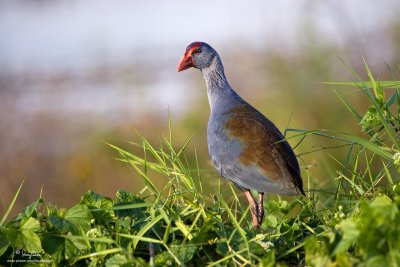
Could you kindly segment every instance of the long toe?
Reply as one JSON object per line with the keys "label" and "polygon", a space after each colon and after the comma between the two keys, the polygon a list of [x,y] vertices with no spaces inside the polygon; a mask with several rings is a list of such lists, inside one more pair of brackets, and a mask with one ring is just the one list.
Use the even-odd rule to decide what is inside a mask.
{"label": "long toe", "polygon": [[258,206],[258,212],[257,217],[258,223],[261,227],[262,223],[264,216],[264,209],[262,203],[259,203]]}

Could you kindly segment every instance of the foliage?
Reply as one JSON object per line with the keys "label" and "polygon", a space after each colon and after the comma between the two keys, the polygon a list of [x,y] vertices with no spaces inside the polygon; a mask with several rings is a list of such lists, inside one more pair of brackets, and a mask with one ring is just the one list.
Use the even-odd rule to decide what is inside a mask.
{"label": "foliage", "polygon": [[[241,203],[235,189],[230,185],[228,192],[223,195],[220,182],[211,202],[202,190],[203,176],[198,167],[190,166],[183,152],[190,140],[180,149],[174,149],[171,127],[168,134],[157,148],[140,135],[140,143],[130,143],[142,149],[143,154],[139,156],[121,148],[109,145],[118,152],[118,160],[129,164],[143,180],[144,187],[133,194],[119,190],[113,199],[88,191],[79,203],[68,209],[58,208],[45,201],[42,196],[22,210],[16,217],[5,223],[21,189],[21,185],[7,211],[0,222],[0,264],[12,265],[97,266],[175,266],[179,265],[200,266],[238,266],[249,265],[272,266],[302,265],[315,266],[350,266],[355,265],[380,266],[400,266],[400,191],[399,172],[400,166],[399,119],[400,99],[399,88],[400,82],[377,82],[365,63],[370,80],[355,83],[371,102],[371,106],[364,115],[360,114],[338,94],[340,98],[360,125],[364,134],[360,136],[325,130],[304,131],[290,130],[303,140],[312,134],[340,142],[347,152],[347,161],[338,163],[336,190],[323,190],[311,187],[308,179],[307,197],[273,200],[266,202],[266,216],[261,229],[254,229],[249,219],[249,208]],[[165,179],[167,185],[158,187],[154,177]],[[386,92],[393,92],[386,101]],[[340,83],[346,87],[354,83]]]}

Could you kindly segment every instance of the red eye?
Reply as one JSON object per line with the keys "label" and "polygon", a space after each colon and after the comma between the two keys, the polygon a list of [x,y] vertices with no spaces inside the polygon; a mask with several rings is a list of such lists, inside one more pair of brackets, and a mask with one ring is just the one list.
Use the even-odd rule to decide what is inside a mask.
{"label": "red eye", "polygon": [[199,48],[196,49],[192,52],[195,54],[201,53],[201,49]]}

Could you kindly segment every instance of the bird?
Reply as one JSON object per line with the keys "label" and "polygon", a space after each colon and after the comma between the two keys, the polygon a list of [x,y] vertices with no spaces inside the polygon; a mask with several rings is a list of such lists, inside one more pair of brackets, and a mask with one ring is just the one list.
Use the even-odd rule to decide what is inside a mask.
{"label": "bird", "polygon": [[[264,217],[264,193],[270,193],[290,195],[296,195],[300,193],[305,196],[302,179],[298,162],[294,152],[282,134],[274,124],[260,112],[241,97],[232,88],[226,78],[222,61],[216,50],[206,43],[197,41],[188,45],[184,54],[178,63],[177,72],[192,68],[199,69],[206,83],[208,97],[210,108],[210,113],[207,130],[207,136],[208,150],[212,163],[221,177],[228,179],[244,193],[250,206],[253,228],[260,228]],[[258,203],[250,191],[258,191]]]}

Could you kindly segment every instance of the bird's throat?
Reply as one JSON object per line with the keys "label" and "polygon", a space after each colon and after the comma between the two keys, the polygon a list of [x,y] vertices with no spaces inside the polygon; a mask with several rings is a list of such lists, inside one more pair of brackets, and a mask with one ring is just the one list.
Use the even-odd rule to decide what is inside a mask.
{"label": "bird's throat", "polygon": [[229,86],[226,79],[224,72],[224,69],[221,61],[218,56],[216,56],[208,67],[202,69],[201,71],[204,78],[205,79],[208,90],[222,90]]}
{"label": "bird's throat", "polygon": [[207,90],[208,98],[211,110],[211,113],[217,114],[221,113],[221,114],[228,110],[231,105],[235,103],[240,102],[240,98],[234,91],[230,86],[226,78],[224,73],[224,69],[220,59],[217,55],[212,61],[209,67],[205,68],[201,70],[207,86]]}

